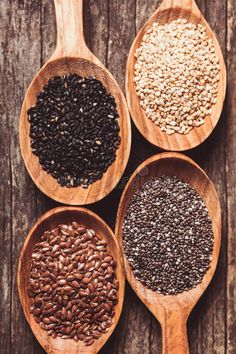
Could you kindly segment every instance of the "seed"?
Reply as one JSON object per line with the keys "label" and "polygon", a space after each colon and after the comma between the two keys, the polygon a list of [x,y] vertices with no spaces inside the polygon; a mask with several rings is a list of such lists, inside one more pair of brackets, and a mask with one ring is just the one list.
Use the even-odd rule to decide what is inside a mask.
{"label": "seed", "polygon": [[72,313],[76,312],[78,308],[76,305],[73,305],[72,309]]}
{"label": "seed", "polygon": [[47,305],[44,306],[44,310],[48,310],[52,308],[53,307],[53,303],[49,303],[51,302],[45,304]]}
{"label": "seed", "polygon": [[59,261],[64,265],[66,265],[66,258],[61,255],[59,255]]}
{"label": "seed", "polygon": [[99,318],[103,316],[105,312],[105,309],[104,308],[96,314],[97,316],[97,318]]}
{"label": "seed", "polygon": [[76,279],[81,280],[83,278],[83,274],[79,273],[75,273],[74,275]]}
{"label": "seed", "polygon": [[40,307],[43,303],[43,301],[41,297],[37,296],[36,296],[34,300],[34,304],[36,307]]}
{"label": "seed", "polygon": [[106,315],[103,315],[100,319],[102,321],[106,321],[110,318]]}
{"label": "seed", "polygon": [[[59,237],[55,237],[53,238],[49,241],[49,245],[52,246],[56,244],[59,240],[60,238]],[[53,232],[52,230],[51,233]],[[54,233],[55,235],[55,230]]]}
{"label": "seed", "polygon": [[80,235],[84,234],[86,232],[86,228],[84,226],[80,226],[76,229],[76,233]]}
{"label": "seed", "polygon": [[32,256],[33,259],[40,260],[42,256],[42,254],[37,253],[33,253]]}
{"label": "seed", "polygon": [[44,319],[43,317],[43,322],[46,324],[50,324],[51,323],[50,319],[45,317]]}
{"label": "seed", "polygon": [[[66,280],[69,281],[69,282],[74,280],[75,279],[75,275],[71,274],[70,274],[66,276]],[[68,269],[69,271],[69,266]],[[73,285],[73,284],[72,283],[72,285]]]}
{"label": "seed", "polygon": [[78,266],[78,270],[83,270],[85,266],[85,265],[86,264],[82,263]]}
{"label": "seed", "polygon": [[83,341],[86,343],[86,346],[89,346],[93,344],[94,342],[94,341],[93,337],[87,337],[89,338]]}
{"label": "seed", "polygon": [[88,288],[91,292],[94,291],[94,286],[91,284],[93,283],[89,283],[87,286]]}
{"label": "seed", "polygon": [[41,290],[44,292],[48,292],[50,289],[50,285],[46,285],[44,286],[43,286]]}
{"label": "seed", "polygon": [[94,288],[97,288],[98,284],[98,281],[96,277],[93,281],[93,284]]}
{"label": "seed", "polygon": [[85,335],[83,334],[78,334],[79,341],[80,340],[84,341],[83,340],[85,339]]}
{"label": "seed", "polygon": [[79,291],[79,295],[83,297],[84,296],[86,296],[90,294],[85,291],[81,290]]}
{"label": "seed", "polygon": [[72,281],[71,285],[76,288],[80,288],[80,284],[76,281],[74,281],[76,280]]}
{"label": "seed", "polygon": [[108,268],[109,264],[110,263],[102,263],[102,266],[101,264],[102,269],[104,269]]}
{"label": "seed", "polygon": [[35,308],[35,310],[33,307],[33,314],[36,318],[37,317],[40,315],[41,311],[39,308]]}
{"label": "seed", "polygon": [[67,320],[70,321],[71,321],[71,320],[73,316],[72,312],[68,311],[67,316]]}
{"label": "seed", "polygon": [[112,308],[108,303],[106,303],[105,302],[104,307],[107,312],[110,312]]}
{"label": "seed", "polygon": [[64,279],[60,279],[59,281],[58,279],[58,284],[61,285],[61,286],[66,284],[68,282]]}
{"label": "seed", "polygon": [[90,282],[90,278],[83,278],[82,283],[87,284]]}
{"label": "seed", "polygon": [[100,332],[98,331],[93,331],[92,335],[94,339],[98,339],[100,336]]}
{"label": "seed", "polygon": [[59,249],[59,245],[55,244],[57,245],[54,245],[52,249],[52,253],[54,253],[58,251]]}
{"label": "seed", "polygon": [[86,231],[86,235],[90,236],[88,237],[91,238],[95,236],[95,231],[91,229],[89,229]]}
{"label": "seed", "polygon": [[39,323],[39,324],[42,329],[46,329],[45,326],[46,325],[42,322]]}

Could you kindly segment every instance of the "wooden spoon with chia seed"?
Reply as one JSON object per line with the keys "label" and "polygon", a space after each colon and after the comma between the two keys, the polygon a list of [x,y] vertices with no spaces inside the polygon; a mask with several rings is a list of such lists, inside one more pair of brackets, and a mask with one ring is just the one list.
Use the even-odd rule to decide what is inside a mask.
{"label": "wooden spoon with chia seed", "polygon": [[[118,243],[113,233],[106,223],[97,215],[88,209],[76,207],[59,207],[49,211],[41,217],[31,229],[24,243],[21,253],[19,261],[17,278],[18,284],[18,290],[22,307],[26,318],[36,338],[48,354],[96,354],[110,337],[118,322],[122,309],[124,296],[125,276],[123,261]],[[77,342],[72,339],[63,339],[59,337],[53,338],[46,333],[35,320],[30,311],[30,299],[27,293],[29,272],[30,272],[31,257],[35,244],[40,241],[41,237],[45,231],[54,229],[60,224],[67,224],[75,221],[87,227],[94,230],[99,237],[107,243],[107,248],[112,256],[117,265],[115,269],[116,278],[119,282],[118,297],[118,304],[114,307],[115,312],[112,323],[107,332],[103,334],[90,346],[86,346],[84,342],[80,341]]]}
{"label": "wooden spoon with chia seed", "polygon": [[[156,155],[143,162],[134,172],[126,186],[121,198],[117,215],[115,234],[119,241],[124,257],[126,276],[132,288],[160,323],[162,330],[162,350],[163,354],[189,354],[186,324],[189,315],[209,284],[214,274],[218,260],[221,240],[221,211],[219,199],[217,193],[213,184],[203,170],[191,159],[181,154],[168,152]],[[190,290],[174,295],[163,295],[148,289],[139,281],[135,278],[126,256],[123,250],[123,244],[122,227],[128,206],[131,199],[135,192],[140,189],[147,180],[154,177],[163,176],[175,176],[191,185],[196,190],[203,200],[208,210],[212,223],[213,229],[214,243],[211,263],[207,272],[204,276],[202,282]]]}
{"label": "wooden spoon with chia seed", "polygon": [[[82,205],[95,202],[103,198],[112,191],[120,179],[126,167],[130,153],[131,137],[130,117],[124,96],[119,86],[111,74],[97,58],[93,54],[88,48],[85,42],[83,32],[83,12],[82,10],[83,0],[54,0],[56,13],[57,31],[57,45],[54,53],[34,78],[27,91],[22,107],[20,119],[19,133],[21,152],[27,169],[34,182],[41,191],[51,198],[62,203],[74,205]],[[39,163],[38,158],[32,153],[29,134],[30,130],[30,125],[27,118],[27,110],[31,107],[35,105],[37,96],[50,79],[58,75],[75,74],[85,77],[92,76],[101,81],[106,88],[108,92],[112,94],[115,99],[119,116],[118,122],[120,127],[120,131],[121,143],[116,153],[116,159],[106,172],[101,179],[90,185],[88,189],[83,189],[82,187],[72,188],[61,187],[53,177],[45,172]]]}
{"label": "wooden spoon with chia seed", "polygon": [[[133,120],[140,133],[151,143],[165,150],[178,151],[182,151],[194,148],[203,142],[211,134],[219,119],[222,111],[226,90],[226,70],[224,60],[220,46],[213,32],[197,6],[195,0],[163,0],[160,6],[140,30],[135,39],[130,50],[127,62],[126,73],[126,95],[129,109]],[[157,126],[146,116],[145,112],[141,106],[139,98],[137,95],[134,80],[134,70],[136,61],[135,56],[136,50],[140,47],[144,35],[152,26],[156,22],[162,25],[181,18],[182,18],[194,24],[201,24],[206,30],[207,36],[212,39],[216,54],[219,60],[220,70],[220,79],[218,85],[217,103],[213,106],[212,114],[205,119],[205,123],[199,127],[195,127],[186,135],[176,133],[172,135],[168,135]]]}

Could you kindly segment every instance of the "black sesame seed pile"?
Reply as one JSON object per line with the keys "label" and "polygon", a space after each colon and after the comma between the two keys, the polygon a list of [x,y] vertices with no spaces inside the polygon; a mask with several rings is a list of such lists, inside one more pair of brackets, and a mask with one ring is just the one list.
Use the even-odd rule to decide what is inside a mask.
{"label": "black sesame seed pile", "polygon": [[197,286],[201,282],[209,267],[212,257],[214,239],[212,225],[207,209],[203,201],[197,192],[189,184],[182,181],[175,177],[162,176],[158,178],[148,180],[133,196],[127,210],[123,226],[123,235],[124,251],[133,271],[135,278],[139,280],[144,286],[154,291],[167,295],[173,295],[187,291]]}
{"label": "black sesame seed pile", "polygon": [[116,158],[116,151],[120,143],[118,116],[115,99],[106,89],[101,82],[92,77],[83,78],[76,74],[65,76],[57,76],[53,78],[44,86],[43,91],[38,94],[36,105],[28,110],[28,119],[30,123],[30,129],[31,147],[34,154],[38,157],[43,169],[53,176],[62,187],[74,187],[81,186],[85,188],[97,180],[101,179],[103,175]]}

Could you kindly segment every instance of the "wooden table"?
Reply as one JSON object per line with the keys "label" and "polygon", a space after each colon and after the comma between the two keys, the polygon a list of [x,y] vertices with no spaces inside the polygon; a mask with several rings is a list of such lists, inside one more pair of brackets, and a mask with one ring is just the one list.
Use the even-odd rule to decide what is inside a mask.
{"label": "wooden table", "polygon": [[[17,293],[16,275],[19,255],[25,236],[38,217],[57,204],[43,195],[34,185],[25,169],[20,153],[18,137],[18,129],[20,110],[25,91],[34,75],[53,51],[56,37],[53,0],[0,0],[0,70],[1,74],[0,87],[0,219],[0,305],[0,353],[5,354],[24,354],[43,353],[24,318]],[[223,237],[219,263],[215,277],[210,286],[193,312],[188,324],[190,348],[192,354],[236,354],[236,227],[236,104],[236,11],[235,0],[198,0],[197,3],[217,35],[226,61],[228,72],[228,92],[223,114],[217,127],[211,136],[202,146],[187,153],[203,167],[215,184],[220,196],[223,215]],[[125,65],[128,52],[137,31],[144,22],[160,4],[160,0],[85,0],[84,18],[85,22],[85,34],[88,45],[101,61],[106,64],[123,88]],[[161,335],[159,325],[127,284],[125,301],[123,313],[117,329],[100,353],[106,354],[154,354],[161,353]],[[133,126],[133,140],[131,157],[126,171],[122,180],[114,192],[102,201],[89,207],[100,215],[113,227],[120,195],[129,175],[143,160],[160,151],[146,142]]]}

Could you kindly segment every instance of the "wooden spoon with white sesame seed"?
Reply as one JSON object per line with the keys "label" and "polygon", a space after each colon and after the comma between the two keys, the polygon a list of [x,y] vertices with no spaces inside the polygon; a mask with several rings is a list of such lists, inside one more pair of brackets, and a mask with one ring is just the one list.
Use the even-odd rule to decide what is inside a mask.
{"label": "wooden spoon with white sesame seed", "polygon": [[[222,111],[226,90],[226,70],[223,55],[215,35],[209,26],[196,4],[194,0],[163,0],[162,4],[140,30],[135,39],[129,53],[126,70],[126,95],[129,108],[133,121],[140,132],[149,142],[165,150],[178,151],[182,151],[194,148],[203,142],[211,134],[219,119]],[[169,135],[164,132],[146,116],[145,110],[141,107],[139,98],[136,92],[136,88],[134,80],[134,70],[136,62],[135,53],[142,43],[143,37],[152,26],[156,22],[161,25],[171,22],[180,18],[182,18],[194,24],[201,24],[206,30],[207,36],[212,39],[216,54],[219,60],[220,69],[216,104],[213,105],[211,115],[206,116],[205,123],[198,127],[194,127],[187,135],[176,133]]]}
{"label": "wooden spoon with white sesame seed", "polygon": [[[128,182],[122,195],[119,206],[117,216],[115,234],[119,241],[124,257],[126,276],[132,288],[160,323],[162,328],[162,354],[189,354],[186,323],[189,316],[192,310],[208,286],[214,274],[218,260],[221,240],[221,211],[219,199],[217,193],[213,184],[205,173],[194,161],[182,154],[170,152],[160,154],[156,155],[143,162],[135,171]],[[211,263],[207,272],[204,276],[202,282],[190,290],[174,295],[163,295],[148,289],[139,281],[135,277],[124,252],[123,245],[122,227],[128,206],[131,199],[134,194],[148,179],[161,176],[175,176],[191,185],[196,190],[203,200],[208,210],[212,222],[214,239],[214,243]]]}
{"label": "wooden spoon with white sesame seed", "polygon": [[[124,96],[118,84],[111,74],[89,49],[86,44],[83,33],[83,0],[54,0],[56,13],[57,31],[57,46],[52,56],[45,64],[37,74],[31,83],[26,93],[21,112],[20,120],[19,133],[21,152],[27,169],[32,179],[39,189],[49,197],[59,202],[72,205],[83,205],[93,203],[103,198],[112,191],[120,179],[126,167],[129,158],[131,142],[131,132],[129,112]],[[85,77],[92,76],[101,81],[108,91],[115,99],[119,116],[118,122],[120,129],[120,134],[121,142],[116,152],[116,159],[104,174],[101,179],[93,183],[86,189],[81,187],[71,188],[61,187],[57,182],[57,180],[43,170],[38,158],[32,152],[29,135],[30,131],[30,125],[27,118],[27,110],[35,105],[37,95],[52,77],[59,76],[68,75],[75,74]]]}

